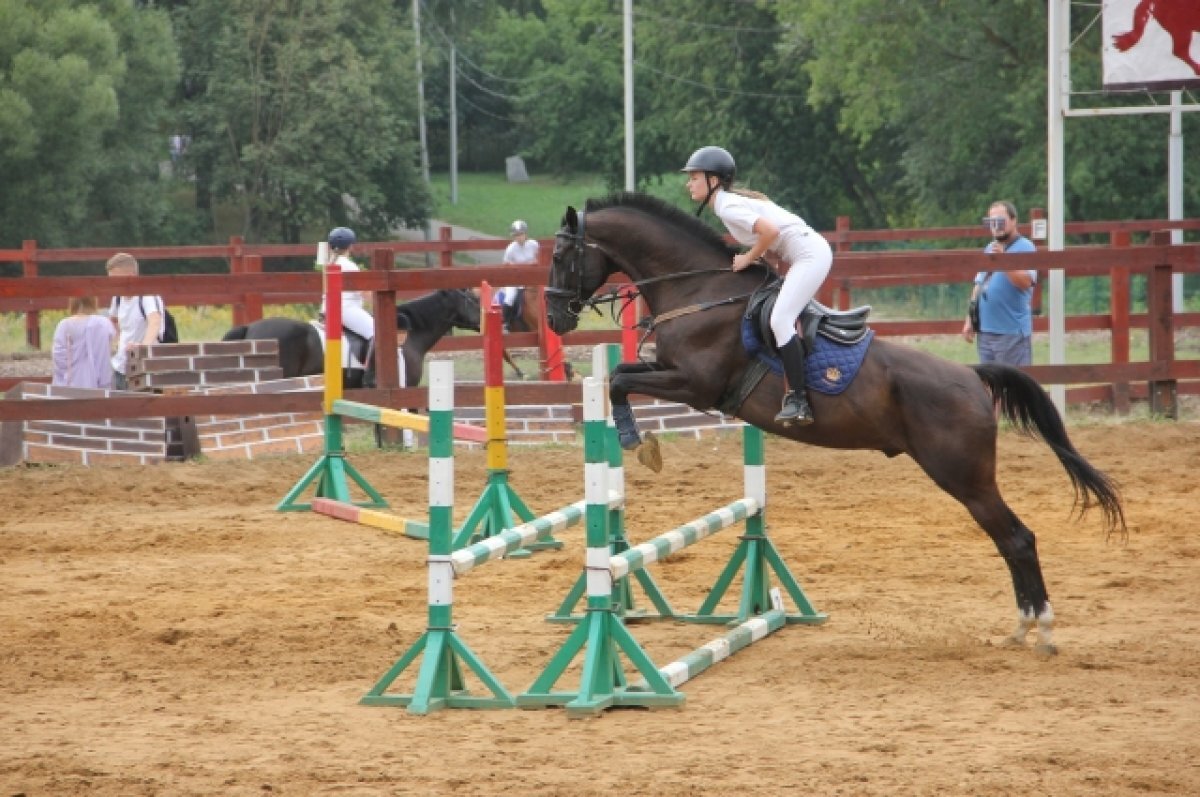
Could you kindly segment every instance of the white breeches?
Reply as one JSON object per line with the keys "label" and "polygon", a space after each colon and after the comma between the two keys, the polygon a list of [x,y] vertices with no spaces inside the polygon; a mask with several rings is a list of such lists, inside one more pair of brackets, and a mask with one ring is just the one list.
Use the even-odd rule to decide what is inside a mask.
{"label": "white breeches", "polygon": [[816,231],[811,231],[806,234],[789,234],[780,247],[780,255],[790,266],[771,314],[770,323],[777,346],[781,347],[795,336],[795,321],[827,277],[832,265],[832,250],[826,239]]}
{"label": "white breeches", "polygon": [[343,304],[342,314],[343,327],[369,340],[375,336],[375,326],[373,317],[360,306]]}

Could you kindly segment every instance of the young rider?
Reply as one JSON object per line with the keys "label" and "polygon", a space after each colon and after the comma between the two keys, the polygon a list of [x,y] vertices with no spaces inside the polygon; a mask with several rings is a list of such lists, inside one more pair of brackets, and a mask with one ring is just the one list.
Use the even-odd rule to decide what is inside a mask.
{"label": "young rider", "polygon": [[743,270],[769,251],[777,255],[789,267],[770,318],[770,324],[783,364],[788,388],[776,421],[786,426],[812,424],[814,419],[806,393],[804,348],[795,328],[796,319],[824,281],[832,266],[832,251],[827,241],[796,215],[782,208],[760,193],[731,186],[737,171],[735,161],[726,149],[707,145],[694,152],[681,171],[688,173],[687,188],[692,199],[700,203],[697,214],[708,204],[736,241],[750,249],[732,258],[733,271]]}
{"label": "young rider", "polygon": [[[362,292],[345,290],[342,294],[342,317],[343,327],[369,341],[374,337],[375,326],[373,316],[364,309],[364,300]],[[327,241],[335,263],[340,266],[343,273],[360,272],[358,264],[348,256],[357,236],[349,227],[337,227],[330,232]],[[323,297],[321,309],[322,317],[325,311],[325,301]]]}
{"label": "young rider", "polygon": [[[503,261],[505,265],[524,265],[538,263],[539,246],[538,241],[528,238],[528,226],[525,221],[518,219],[511,224],[510,229],[512,240],[504,252]],[[521,287],[505,287],[498,290],[492,303],[502,306],[503,318],[506,329],[512,325],[515,320],[515,308]]]}

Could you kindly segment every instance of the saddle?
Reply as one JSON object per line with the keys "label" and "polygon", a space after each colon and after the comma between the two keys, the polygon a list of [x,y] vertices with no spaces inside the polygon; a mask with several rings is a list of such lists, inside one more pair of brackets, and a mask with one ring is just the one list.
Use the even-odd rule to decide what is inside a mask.
{"label": "saddle", "polygon": [[[857,374],[874,334],[866,323],[871,307],[864,306],[848,311],[836,311],[814,300],[807,305],[795,323],[806,352],[806,382],[809,390],[829,395],[837,395],[846,389]],[[771,311],[778,296],[780,283],[776,282],[761,288],[751,296],[741,324],[742,344],[752,360],[739,379],[729,386],[715,406],[726,415],[734,415],[768,372],[782,375],[782,365],[776,353],[776,346],[769,322]]]}
{"label": "saddle", "polygon": [[[817,334],[835,343],[851,346],[862,340],[868,333],[867,319],[872,309],[868,304],[843,312],[825,306],[814,299],[804,308],[796,322],[796,330],[804,345],[806,352],[810,353],[815,350]],[[769,322],[772,310],[779,295],[780,283],[774,283],[758,290],[751,297],[744,317],[758,334],[759,339],[772,349],[778,348]]]}

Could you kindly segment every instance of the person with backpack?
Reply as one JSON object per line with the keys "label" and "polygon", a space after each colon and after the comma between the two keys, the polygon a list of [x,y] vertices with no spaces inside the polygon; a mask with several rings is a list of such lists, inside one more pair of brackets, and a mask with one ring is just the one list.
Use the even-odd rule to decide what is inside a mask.
{"label": "person with backpack", "polygon": [[[160,296],[153,295],[138,296],[119,296],[114,298],[109,312],[118,331],[118,342],[116,350],[111,359],[113,374],[113,388],[120,390],[128,390],[126,374],[128,355],[133,346],[150,345],[161,341],[162,333],[165,329],[165,306]],[[139,275],[139,262],[129,253],[119,253],[112,256],[106,263],[107,274],[112,277],[126,277]]]}

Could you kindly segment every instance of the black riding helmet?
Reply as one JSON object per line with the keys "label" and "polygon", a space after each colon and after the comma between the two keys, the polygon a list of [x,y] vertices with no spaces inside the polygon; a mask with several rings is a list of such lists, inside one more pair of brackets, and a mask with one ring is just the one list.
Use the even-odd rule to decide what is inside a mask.
{"label": "black riding helmet", "polygon": [[[680,171],[685,172],[699,171],[716,176],[722,188],[729,189],[736,175],[736,164],[731,154],[723,148],[716,146],[705,146],[695,151],[688,160],[686,164]],[[708,204],[716,188],[710,188],[708,194],[696,211],[698,217],[704,206]]]}

